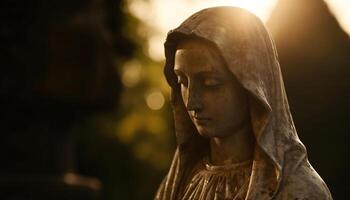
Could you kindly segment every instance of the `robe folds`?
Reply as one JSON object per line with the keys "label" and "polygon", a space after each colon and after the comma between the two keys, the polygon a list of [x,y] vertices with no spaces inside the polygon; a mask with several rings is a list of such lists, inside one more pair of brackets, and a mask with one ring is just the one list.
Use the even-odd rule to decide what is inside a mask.
{"label": "robe folds", "polygon": [[[170,168],[159,188],[155,197],[156,200],[176,200],[184,197],[188,183],[188,178],[198,164],[202,160],[209,148],[208,141],[200,136],[189,118],[181,97],[181,92],[173,70],[176,47],[180,41],[191,37],[201,39],[212,44],[213,48],[218,50],[230,72],[247,92],[252,129],[256,140],[253,157],[244,195],[238,199],[255,200],[266,200],[270,199],[283,200],[332,200],[332,195],[324,182],[308,161],[306,149],[298,137],[290,111],[276,51],[275,46],[268,31],[259,18],[245,10],[233,7],[215,7],[202,10],[192,15],[179,26],[168,33],[165,45],[165,51],[166,61],[164,71],[167,80],[172,90],[171,102],[174,116],[175,130],[177,141],[177,148]],[[197,174],[198,180],[203,177]],[[228,191],[236,191],[233,187]]]}

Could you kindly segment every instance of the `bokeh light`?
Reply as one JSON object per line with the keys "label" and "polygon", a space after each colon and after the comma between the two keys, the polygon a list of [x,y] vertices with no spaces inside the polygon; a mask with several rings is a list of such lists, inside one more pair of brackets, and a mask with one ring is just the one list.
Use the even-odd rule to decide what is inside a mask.
{"label": "bokeh light", "polygon": [[132,87],[136,85],[140,80],[141,72],[141,67],[142,69],[140,62],[136,60],[132,60],[124,64],[122,71],[122,83],[127,87]]}
{"label": "bokeh light", "polygon": [[153,110],[158,110],[162,108],[164,104],[164,98],[163,94],[159,91],[153,91],[146,95],[146,102],[148,107]]}

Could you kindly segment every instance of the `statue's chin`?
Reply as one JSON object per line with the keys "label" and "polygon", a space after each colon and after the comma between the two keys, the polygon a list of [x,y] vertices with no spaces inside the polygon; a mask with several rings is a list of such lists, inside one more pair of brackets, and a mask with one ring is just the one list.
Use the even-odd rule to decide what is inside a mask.
{"label": "statue's chin", "polygon": [[211,131],[206,127],[196,126],[198,132],[200,136],[207,138],[211,138],[215,137],[215,133],[212,131]]}

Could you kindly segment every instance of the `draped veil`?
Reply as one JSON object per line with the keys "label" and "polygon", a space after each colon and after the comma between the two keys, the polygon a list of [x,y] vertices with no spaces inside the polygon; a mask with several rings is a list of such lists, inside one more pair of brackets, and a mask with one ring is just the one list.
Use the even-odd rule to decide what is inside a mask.
{"label": "draped veil", "polygon": [[208,41],[219,51],[228,68],[247,92],[249,97],[249,108],[252,126],[256,141],[251,175],[248,189],[245,199],[257,199],[261,200],[268,199],[333,199],[326,185],[308,161],[306,149],[298,137],[290,111],[275,47],[270,35],[261,21],[254,15],[240,8],[228,7],[215,7],[202,10],[189,17],[177,28],[169,32],[165,44],[166,61],[164,71],[167,80],[172,90],[172,104],[177,142],[177,148],[169,171],[158,189],[155,199],[164,200],[173,200],[177,199],[186,178],[190,170],[209,147],[206,140],[200,137],[190,119],[183,104],[179,87],[173,70],[174,56],[178,42],[185,38],[194,37]]}

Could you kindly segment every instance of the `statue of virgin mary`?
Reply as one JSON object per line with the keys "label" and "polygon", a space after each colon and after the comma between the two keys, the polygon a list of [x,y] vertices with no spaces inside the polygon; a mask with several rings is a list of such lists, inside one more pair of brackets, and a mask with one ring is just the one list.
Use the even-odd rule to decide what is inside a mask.
{"label": "statue of virgin mary", "polygon": [[155,197],[156,200],[166,200],[243,199],[248,200],[287,199],[330,200],[332,197],[325,183],[308,161],[306,149],[298,137],[290,111],[275,47],[270,35],[261,21],[254,15],[240,8],[228,7],[215,7],[202,10],[192,15],[177,28],[169,32],[165,44],[166,62],[164,72],[172,91],[171,101],[173,110],[177,144],[177,148],[169,171],[162,182]]}

